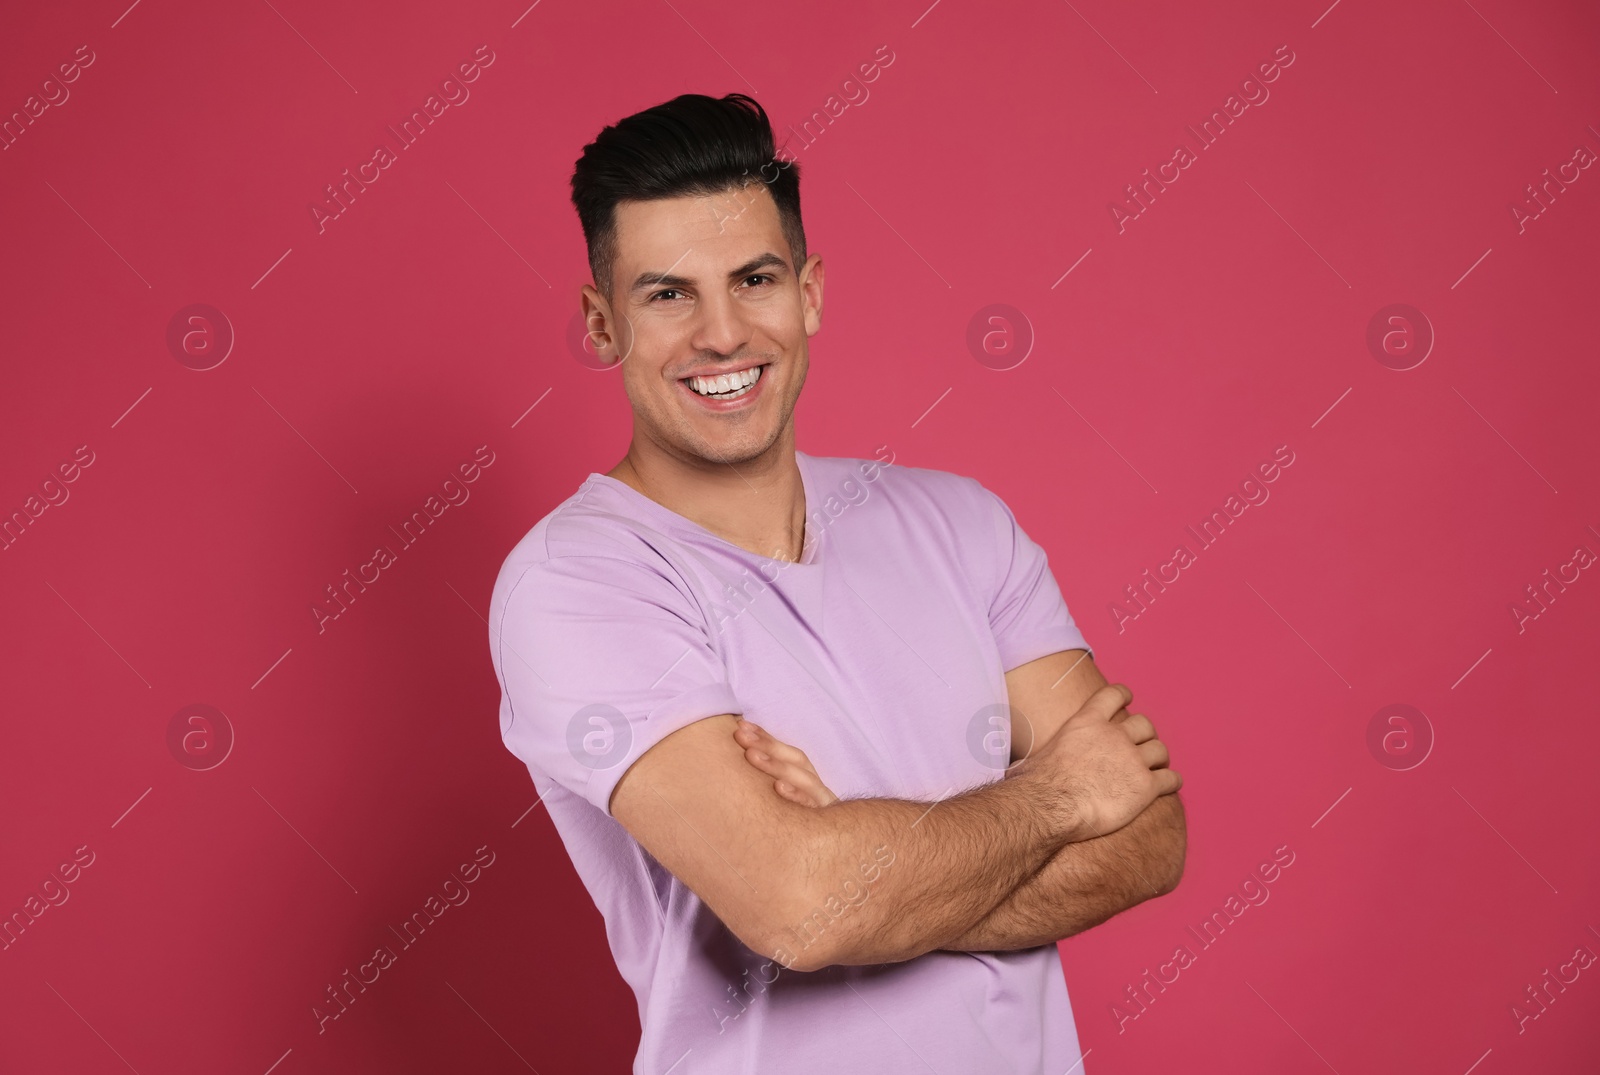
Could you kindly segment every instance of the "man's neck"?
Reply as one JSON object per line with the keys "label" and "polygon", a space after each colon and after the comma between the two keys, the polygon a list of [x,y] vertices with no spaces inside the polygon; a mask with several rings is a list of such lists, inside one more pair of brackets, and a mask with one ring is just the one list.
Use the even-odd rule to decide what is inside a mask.
{"label": "man's neck", "polygon": [[653,449],[641,450],[637,440],[608,475],[722,538],[749,551],[777,560],[797,561],[802,557],[805,520],[805,493],[796,458],[791,429],[762,457],[737,464],[682,460]]}

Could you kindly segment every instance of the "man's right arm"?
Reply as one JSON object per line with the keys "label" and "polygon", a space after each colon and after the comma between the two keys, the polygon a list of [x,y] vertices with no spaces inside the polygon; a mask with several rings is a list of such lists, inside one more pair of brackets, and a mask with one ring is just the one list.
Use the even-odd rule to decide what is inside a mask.
{"label": "man's right arm", "polygon": [[[844,800],[816,809],[774,797],[769,780],[747,763],[733,736],[735,717],[725,714],[696,721],[661,740],[627,769],[612,794],[610,812],[648,852],[700,897],[744,944],[794,969],[811,970],[838,963],[865,964],[903,961],[946,946],[965,933],[1066,844],[1125,825],[1176,779],[1168,770],[1149,770],[1144,750],[1109,719],[1132,698],[1125,686],[1113,685],[1096,692],[1045,747],[1017,766],[1011,776],[935,803],[883,798]],[[871,883],[870,893],[804,944],[796,936],[828,901],[847,902],[849,882],[861,883],[860,863],[873,861],[880,848],[890,851],[893,864]]]}

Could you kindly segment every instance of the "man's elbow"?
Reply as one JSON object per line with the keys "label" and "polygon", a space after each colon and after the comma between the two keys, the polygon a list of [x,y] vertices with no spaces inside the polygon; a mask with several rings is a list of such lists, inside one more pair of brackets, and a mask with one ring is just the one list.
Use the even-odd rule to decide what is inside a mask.
{"label": "man's elbow", "polygon": [[1165,807],[1169,815],[1164,852],[1160,860],[1161,869],[1156,880],[1158,895],[1165,895],[1175,890],[1181,881],[1185,865],[1187,840],[1185,811],[1176,794],[1171,794],[1171,806]]}
{"label": "man's elbow", "polygon": [[904,949],[904,938],[892,939],[886,936],[871,909],[863,907],[870,897],[868,890],[861,888],[862,897],[854,902],[836,893],[818,896],[808,903],[792,905],[781,922],[768,922],[767,949],[775,960],[790,970],[812,972],[836,965],[871,965],[908,960],[931,948]]}

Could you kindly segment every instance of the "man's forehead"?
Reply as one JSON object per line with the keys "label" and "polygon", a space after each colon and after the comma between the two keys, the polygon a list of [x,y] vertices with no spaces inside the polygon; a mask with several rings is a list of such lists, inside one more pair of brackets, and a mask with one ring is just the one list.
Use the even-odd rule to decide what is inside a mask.
{"label": "man's forehead", "polygon": [[680,269],[693,259],[704,263],[706,253],[716,262],[738,257],[743,251],[780,245],[783,233],[776,205],[764,183],[759,182],[709,195],[689,195],[671,198],[618,202],[615,215],[619,270],[665,269],[675,261]]}

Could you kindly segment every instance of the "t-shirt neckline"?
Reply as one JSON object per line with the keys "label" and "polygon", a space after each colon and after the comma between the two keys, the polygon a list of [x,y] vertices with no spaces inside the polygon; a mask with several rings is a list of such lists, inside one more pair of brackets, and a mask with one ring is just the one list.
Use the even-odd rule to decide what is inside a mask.
{"label": "t-shirt neckline", "polygon": [[648,511],[677,529],[686,530],[713,540],[739,552],[791,567],[821,567],[821,533],[813,537],[811,530],[811,512],[815,498],[808,456],[797,449],[794,454],[801,477],[805,506],[801,559],[797,561],[783,561],[754,552],[728,540],[653,499],[621,480],[601,472],[590,472],[588,481],[596,480],[622,490]]}

